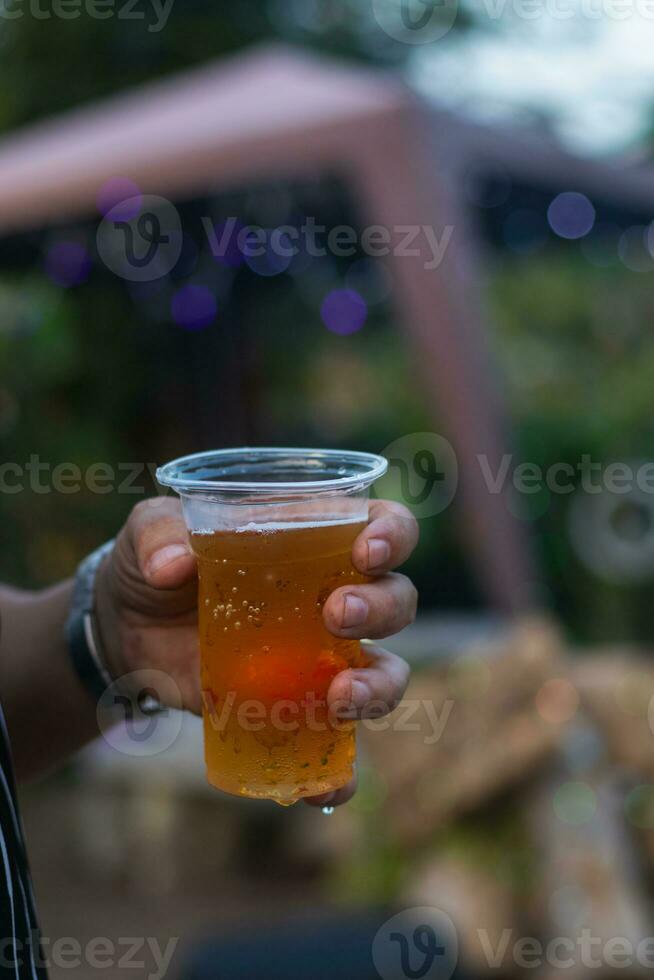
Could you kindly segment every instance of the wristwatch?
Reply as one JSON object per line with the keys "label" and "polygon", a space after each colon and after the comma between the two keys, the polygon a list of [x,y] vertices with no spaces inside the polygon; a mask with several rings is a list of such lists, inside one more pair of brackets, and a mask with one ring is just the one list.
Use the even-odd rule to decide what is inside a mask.
{"label": "wristwatch", "polygon": [[66,624],[66,632],[72,663],[81,682],[97,701],[113,682],[102,655],[95,605],[95,587],[98,570],[104,558],[110,553],[114,546],[114,540],[111,540],[86,557],[79,566],[76,575],[73,595],[69,614]]}

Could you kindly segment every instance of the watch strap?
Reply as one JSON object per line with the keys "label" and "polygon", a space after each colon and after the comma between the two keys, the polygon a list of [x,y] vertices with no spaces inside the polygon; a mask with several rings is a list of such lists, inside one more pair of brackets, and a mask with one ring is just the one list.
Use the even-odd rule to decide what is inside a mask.
{"label": "watch strap", "polygon": [[110,540],[84,559],[78,567],[70,610],[66,625],[66,633],[72,663],[81,682],[95,699],[99,699],[113,681],[103,659],[95,609],[95,587],[98,570],[104,558],[110,553],[114,546],[114,541]]}

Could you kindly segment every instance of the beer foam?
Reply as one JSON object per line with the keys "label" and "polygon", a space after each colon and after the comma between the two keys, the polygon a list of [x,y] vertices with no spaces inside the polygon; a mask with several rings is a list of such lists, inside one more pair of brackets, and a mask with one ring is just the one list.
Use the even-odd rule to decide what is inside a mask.
{"label": "beer foam", "polygon": [[251,522],[236,527],[218,526],[211,528],[193,529],[192,534],[212,534],[218,531],[229,531],[233,533],[272,533],[291,530],[304,530],[364,523],[368,518],[364,515],[345,518],[332,518],[319,521],[291,521]]}
{"label": "beer foam", "polygon": [[233,529],[238,533],[255,531],[265,533],[269,533],[294,529],[315,529],[327,527],[361,523],[367,518],[361,517],[351,517],[349,518],[335,518],[318,521],[305,522],[299,521],[279,522],[269,522],[261,523],[251,522],[245,525]]}

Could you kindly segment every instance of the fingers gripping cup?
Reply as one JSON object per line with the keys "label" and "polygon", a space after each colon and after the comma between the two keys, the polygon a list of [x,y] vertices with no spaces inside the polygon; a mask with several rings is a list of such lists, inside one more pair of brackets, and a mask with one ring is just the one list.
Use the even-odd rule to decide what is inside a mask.
{"label": "fingers gripping cup", "polygon": [[337,789],[351,779],[355,752],[355,722],[339,721],[327,704],[327,692],[336,673],[361,663],[360,642],[333,637],[323,624],[322,608],[335,588],[366,580],[351,564],[352,543],[368,521],[369,486],[388,469],[385,458],[363,453],[320,450],[266,448],[226,450],[193,455],[171,462],[157,471],[157,478],[180,494],[199,574],[199,619],[205,754],[209,781],[219,789],[240,796],[272,799],[283,805]]}

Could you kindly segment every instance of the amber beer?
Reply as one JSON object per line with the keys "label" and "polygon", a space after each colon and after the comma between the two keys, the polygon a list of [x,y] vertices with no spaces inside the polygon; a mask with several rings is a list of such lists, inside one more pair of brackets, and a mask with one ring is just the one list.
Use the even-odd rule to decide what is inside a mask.
{"label": "amber beer", "polygon": [[387,471],[387,460],[373,454],[350,451],[267,447],[218,450],[195,454],[169,462],[157,471],[157,479],[179,493],[199,570],[199,619],[205,750],[209,781],[219,789],[242,796],[272,799],[284,805],[339,788],[350,779],[355,752],[355,723],[342,720],[325,699],[331,683],[338,672],[362,663],[359,643],[333,637],[323,624],[322,611],[329,596],[337,587],[364,581],[351,562],[352,545],[367,521],[370,486]]}
{"label": "amber beer", "polygon": [[360,643],[331,636],[323,624],[322,609],[334,588],[365,580],[351,565],[352,544],[365,522],[348,520],[313,524],[275,524],[190,534],[199,569],[199,613],[205,752],[209,781],[220,789],[240,796],[271,798],[283,804],[338,788],[350,780],[355,753],[355,723],[342,721],[326,706],[327,691],[337,673],[360,662]]}

